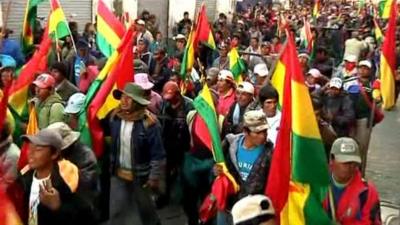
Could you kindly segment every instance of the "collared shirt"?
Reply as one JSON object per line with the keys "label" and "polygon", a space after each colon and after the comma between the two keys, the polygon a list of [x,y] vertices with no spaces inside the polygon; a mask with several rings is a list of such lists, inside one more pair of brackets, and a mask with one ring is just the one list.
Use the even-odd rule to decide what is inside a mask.
{"label": "collared shirt", "polygon": [[223,116],[225,117],[229,112],[230,108],[235,102],[236,98],[234,89],[230,89],[227,94],[223,96],[221,94],[218,101],[218,105],[217,110],[218,114]]}
{"label": "collared shirt", "polygon": [[120,139],[120,148],[119,163],[121,168],[126,169],[132,169],[132,164],[131,143],[132,129],[133,131],[134,122],[122,120],[121,122]]}

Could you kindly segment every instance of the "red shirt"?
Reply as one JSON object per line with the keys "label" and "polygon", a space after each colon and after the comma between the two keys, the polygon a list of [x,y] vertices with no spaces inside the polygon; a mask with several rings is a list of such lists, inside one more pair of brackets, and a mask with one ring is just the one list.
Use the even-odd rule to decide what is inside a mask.
{"label": "red shirt", "polygon": [[231,106],[235,103],[236,99],[235,91],[234,89],[230,89],[227,94],[223,96],[221,94],[219,97],[217,109],[217,113],[225,117],[229,112]]}

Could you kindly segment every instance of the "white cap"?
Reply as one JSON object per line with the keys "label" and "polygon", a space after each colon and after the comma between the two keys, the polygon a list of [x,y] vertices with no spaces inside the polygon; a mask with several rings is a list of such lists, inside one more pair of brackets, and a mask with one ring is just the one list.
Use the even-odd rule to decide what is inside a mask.
{"label": "white cap", "polygon": [[269,71],[266,64],[262,63],[261,64],[257,64],[254,68],[253,73],[259,75],[257,76],[263,77],[267,76],[269,73]]}
{"label": "white cap", "polygon": [[145,21],[144,21],[140,19],[139,20],[138,19],[136,23],[139,25],[145,25]]}
{"label": "white cap", "polygon": [[174,38],[173,36],[173,40],[179,40],[183,39],[186,40],[186,36],[182,34],[180,34],[176,35]]}
{"label": "white cap", "polygon": [[364,66],[368,67],[370,70],[372,67],[372,66],[371,62],[367,60],[362,60],[364,61],[360,61],[358,65],[359,67]]}
{"label": "white cap", "polygon": [[258,217],[268,215],[273,216],[275,215],[275,211],[272,204],[271,200],[267,197],[263,195],[250,195],[243,198],[234,204],[232,211],[233,223],[238,224],[244,222],[249,222],[254,219]]}
{"label": "white cap", "polygon": [[309,70],[307,74],[310,74],[312,77],[317,78],[321,77],[322,76],[319,70],[314,68],[313,68]]}
{"label": "white cap", "polygon": [[80,93],[74,93],[69,99],[66,107],[65,108],[64,113],[69,114],[75,114],[80,112],[84,104],[86,96],[84,94]]}
{"label": "white cap", "polygon": [[344,61],[353,62],[357,62],[358,61],[357,56],[353,55],[347,55],[344,57]]}
{"label": "white cap", "polygon": [[240,83],[238,86],[237,90],[243,92],[248,93],[254,95],[254,86],[249,82],[243,81],[245,82]]}
{"label": "white cap", "polygon": [[329,83],[329,87],[334,87],[340,89],[342,88],[342,80],[340,78],[334,77],[336,78],[332,78]]}
{"label": "white cap", "polygon": [[221,70],[218,75],[218,79],[221,79],[229,81],[233,83],[235,83],[233,75],[231,71],[227,70]]}
{"label": "white cap", "polygon": [[298,56],[298,58],[301,58],[302,57],[307,59],[308,61],[310,58],[310,56],[306,53],[300,53]]}

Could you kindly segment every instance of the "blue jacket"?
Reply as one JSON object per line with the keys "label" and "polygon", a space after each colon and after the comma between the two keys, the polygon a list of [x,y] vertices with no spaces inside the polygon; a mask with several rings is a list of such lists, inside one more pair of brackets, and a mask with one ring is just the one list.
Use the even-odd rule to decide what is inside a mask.
{"label": "blue jacket", "polygon": [[[131,141],[132,167],[134,176],[144,181],[148,179],[160,179],[165,169],[165,158],[166,156],[162,141],[161,132],[161,128],[158,122],[146,115],[144,119],[134,121],[134,126],[132,130]],[[110,119],[110,128],[112,141],[111,164],[112,174],[115,174],[116,170],[119,166],[120,142],[121,118],[116,115]]]}

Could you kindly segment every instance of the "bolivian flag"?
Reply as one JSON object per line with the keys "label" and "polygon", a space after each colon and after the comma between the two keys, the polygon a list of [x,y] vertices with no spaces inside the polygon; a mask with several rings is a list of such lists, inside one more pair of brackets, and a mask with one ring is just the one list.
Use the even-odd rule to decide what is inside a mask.
{"label": "bolivian flag", "polygon": [[330,224],[332,223],[322,207],[322,203],[329,185],[329,179],[328,166],[325,155],[324,146],[320,134],[316,118],[313,109],[308,89],[305,84],[304,79],[297,56],[296,47],[293,36],[289,36],[288,43],[284,48],[282,56],[277,62],[277,66],[272,78],[272,83],[279,93],[282,110],[282,116],[280,128],[275,149],[273,155],[266,191],[266,195],[270,197],[276,210],[276,214],[282,225],[297,224],[316,224],[321,225]]}
{"label": "bolivian flag", "polygon": [[112,90],[117,87],[122,89],[126,82],[133,81],[133,43],[132,41],[135,34],[132,27],[125,33],[125,34],[120,44],[107,61],[106,64],[88,90],[83,108],[79,116],[79,129],[81,133],[81,141],[85,144],[92,147],[97,157],[101,156],[103,152],[103,131],[99,123],[99,119],[102,119],[111,110],[118,105],[118,102],[112,98]]}
{"label": "bolivian flag", "polygon": [[[226,166],[220,138],[218,120],[217,114],[215,109],[213,100],[211,92],[205,83],[201,92],[195,99],[193,102],[194,107],[204,123],[205,123],[204,130],[197,130],[197,134],[202,141],[211,137],[211,149],[214,157],[214,161],[218,164],[222,166],[224,174],[216,178],[213,184],[212,193],[216,199],[217,207],[221,210],[225,209],[227,197],[229,193],[236,193],[240,188],[232,176],[228,171]],[[204,143],[209,147],[210,143]]]}
{"label": "bolivian flag", "polygon": [[180,71],[181,79],[184,81],[186,81],[186,77],[188,73],[191,73],[195,60],[195,49],[194,40],[196,33],[196,32],[192,27],[192,29],[189,35],[184,52],[184,56],[183,57],[181,66]]}
{"label": "bolivian flag", "polygon": [[50,15],[49,24],[49,31],[48,29],[49,34],[54,38],[52,39],[60,39],[66,36],[70,35],[70,32],[67,20],[66,19],[65,15],[58,0],[50,0],[50,3],[52,11]]}
{"label": "bolivian flag", "polygon": [[242,78],[242,74],[245,72],[246,68],[245,64],[241,58],[237,50],[237,47],[233,47],[230,51],[228,55],[229,59],[229,68],[233,75],[236,82],[236,83],[240,83],[243,81]]}
{"label": "bolivian flag", "polygon": [[388,110],[392,108],[395,104],[395,82],[396,60],[396,29],[397,9],[396,4],[394,1],[392,4],[390,17],[389,19],[388,26],[382,47],[381,55],[380,60],[380,71],[381,87],[381,91],[383,103],[383,108]]}
{"label": "bolivian flag", "polygon": [[199,14],[198,20],[196,24],[196,37],[194,43],[195,41],[195,48],[197,48],[198,44],[201,42],[208,46],[210,48],[214,50],[216,49],[216,46],[210,25],[208,21],[205,4],[203,3],[202,2],[201,8]]}
{"label": "bolivian flag", "polygon": [[381,0],[378,5],[379,7],[379,14],[382,19],[388,19],[390,15],[391,7],[393,3],[396,4],[396,1],[394,0]]}
{"label": "bolivian flag", "polygon": [[36,23],[37,10],[37,6],[42,2],[45,0],[27,0],[24,18],[22,33],[22,43],[23,51],[25,54],[29,54],[30,52],[34,50],[34,38],[33,34],[35,29]]}
{"label": "bolivian flag", "polygon": [[98,1],[97,16],[97,35],[96,37],[98,46],[103,55],[105,55],[108,59],[111,55],[120,43],[123,36],[125,32],[125,27],[104,3],[103,0]]}
{"label": "bolivian flag", "polygon": [[320,4],[320,0],[315,0],[313,9],[312,14],[313,18],[318,18],[320,15],[320,10],[321,6]]}

